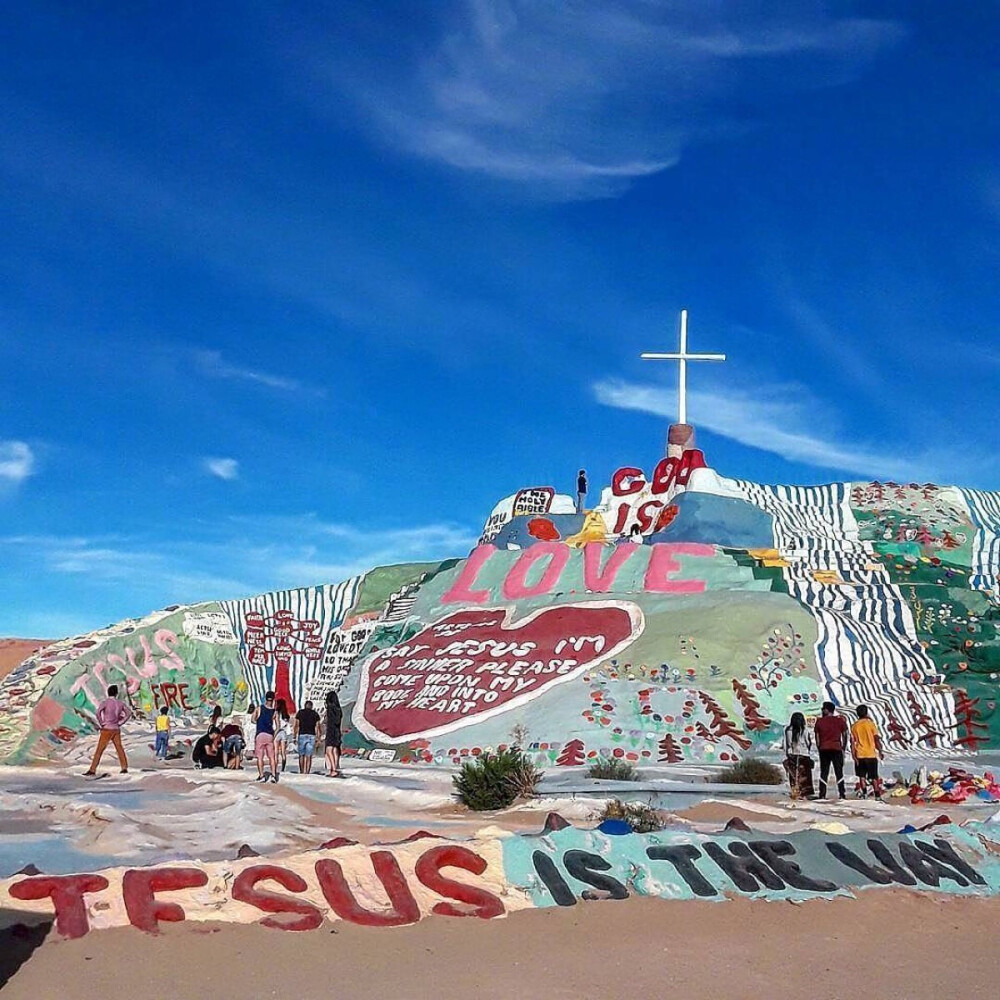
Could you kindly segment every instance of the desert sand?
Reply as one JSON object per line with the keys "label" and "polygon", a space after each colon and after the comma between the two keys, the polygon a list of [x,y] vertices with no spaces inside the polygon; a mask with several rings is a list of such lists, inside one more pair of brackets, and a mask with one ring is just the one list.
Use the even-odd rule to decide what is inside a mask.
{"label": "desert sand", "polygon": [[0,638],[0,679],[4,678],[17,666],[39,649],[49,644],[52,640],[5,638]]}
{"label": "desert sand", "polygon": [[384,1000],[468,1000],[651,997],[793,1000],[863,996],[889,1000],[954,996],[995,997],[995,926],[1000,917],[1000,900],[945,900],[901,892],[862,893],[859,898],[798,904],[743,901],[712,903],[636,899],[582,903],[570,909],[525,911],[496,922],[435,917],[401,929],[369,929],[341,923],[303,934],[228,925],[177,926],[155,937],[131,929],[107,931],[70,942],[48,937],[15,974],[4,991],[4,1000],[35,1000],[62,995],[87,1000],[118,995],[123,989],[140,996],[193,1000],[206,996],[294,997],[298,1000]]}

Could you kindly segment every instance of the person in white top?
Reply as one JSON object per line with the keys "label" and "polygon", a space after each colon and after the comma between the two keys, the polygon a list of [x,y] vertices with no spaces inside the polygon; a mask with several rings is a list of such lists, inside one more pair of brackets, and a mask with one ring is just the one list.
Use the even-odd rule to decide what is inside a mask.
{"label": "person in white top", "polygon": [[814,793],[812,778],[813,761],[812,757],[813,743],[812,732],[806,728],[804,715],[799,712],[794,712],[784,732],[784,749],[785,755],[784,766],[789,778],[792,798],[812,797]]}
{"label": "person in white top", "polygon": [[247,759],[255,757],[255,730],[254,715],[255,705],[251,701],[248,706],[239,723],[243,731],[245,748],[244,755]]}
{"label": "person in white top", "polygon": [[290,716],[285,699],[277,699],[276,704],[275,729],[275,736],[276,766],[284,773],[287,763],[287,744],[291,737],[293,726],[293,721]]}

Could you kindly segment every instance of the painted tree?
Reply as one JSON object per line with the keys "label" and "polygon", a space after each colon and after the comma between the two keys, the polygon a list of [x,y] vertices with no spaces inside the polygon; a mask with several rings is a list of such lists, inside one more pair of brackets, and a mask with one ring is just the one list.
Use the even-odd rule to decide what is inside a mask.
{"label": "painted tree", "polygon": [[717,739],[729,738],[743,749],[747,749],[753,744],[740,729],[734,725],[728,715],[719,703],[706,692],[699,690],[698,696],[711,719],[711,729]]}
{"label": "painted tree", "polygon": [[[980,698],[970,699],[967,692],[962,689],[956,689],[955,715],[957,720],[955,743],[974,751],[978,750],[979,744],[988,740],[988,727],[982,720],[982,715],[978,708]],[[976,730],[982,730],[983,734],[977,733]]]}
{"label": "painted tree", "polygon": [[945,530],[942,536],[941,543],[942,547],[949,550],[960,547],[960,544],[949,531]]}
{"label": "painted tree", "polygon": [[915,540],[921,545],[926,547],[932,545],[936,540],[925,524],[921,524],[916,533]]}
{"label": "painted tree", "polygon": [[585,744],[579,739],[571,739],[563,748],[555,763],[559,766],[576,766],[584,763],[584,754]]}
{"label": "painted tree", "polygon": [[936,742],[944,734],[934,729],[931,717],[925,713],[918,703],[912,691],[907,693],[907,701],[911,711],[911,718],[915,727],[925,730],[918,736],[918,742],[928,743],[932,747],[936,746]]}
{"label": "painted tree", "polygon": [[673,736],[668,732],[658,744],[659,752],[659,761],[669,763],[681,763],[684,759],[683,754]]}
{"label": "painted tree", "polygon": [[887,709],[888,723],[887,721],[888,739],[890,743],[899,745],[904,747],[909,745],[909,741],[906,736],[905,729],[891,709]]}
{"label": "painted tree", "polygon": [[695,734],[698,738],[703,739],[709,742],[717,742],[717,737],[713,733],[704,723],[700,721],[696,723]]}
{"label": "painted tree", "polygon": [[761,705],[744,684],[734,677],[732,684],[735,695],[743,710],[745,728],[752,732],[759,732],[767,730],[772,724],[772,720],[761,713]]}

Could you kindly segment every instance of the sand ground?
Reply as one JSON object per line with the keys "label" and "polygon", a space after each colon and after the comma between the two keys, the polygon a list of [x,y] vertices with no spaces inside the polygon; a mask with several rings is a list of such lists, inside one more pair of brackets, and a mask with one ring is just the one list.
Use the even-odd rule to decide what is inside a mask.
{"label": "sand ground", "polygon": [[17,666],[38,649],[50,644],[50,640],[5,638],[0,638],[0,679],[6,676]]}
{"label": "sand ground", "polygon": [[297,1000],[508,1000],[675,997],[679,1000],[737,1000],[870,997],[880,1000],[996,997],[995,928],[1000,917],[1000,899],[962,900],[883,891],[849,899],[800,904],[741,901],[722,903],[664,901],[648,898],[578,904],[575,908],[527,911],[494,921],[432,917],[403,929],[368,929],[340,923],[302,934],[228,925],[172,926],[156,938],[131,929],[97,932],[75,942],[46,938],[4,989],[4,1000],[35,1000],[62,995],[85,1000],[121,995],[199,1000],[207,995],[249,998],[293,997]]}
{"label": "sand ground", "polygon": [[[153,938],[133,929],[94,932],[79,941],[64,941],[42,930],[0,930],[0,984],[10,975],[1,1000],[130,996],[163,1000],[202,1000],[206,997],[378,1000],[520,1000],[578,998],[776,1000],[870,997],[874,1000],[996,996],[995,927],[1000,921],[1000,898],[976,900],[878,890],[857,898],[804,903],[666,901],[647,898],[581,903],[572,908],[525,911],[493,922],[432,917],[408,928],[368,929],[341,922],[310,932],[288,933],[255,926],[185,923]],[[244,842],[269,858],[315,847],[338,834],[367,843],[398,841],[421,827],[439,835],[466,837],[485,827],[537,831],[551,808],[586,826],[605,796],[584,774],[558,768],[546,776],[539,799],[496,814],[469,814],[455,805],[448,771],[346,765],[347,781],[287,773],[279,786],[255,784],[250,773],[193,771],[188,760],[152,765],[147,731],[127,734],[135,764],[124,777],[106,760],[107,779],[82,778],[91,749],[86,740],[68,752],[60,767],[10,767],[0,775],[0,869],[9,874],[32,862],[45,872],[86,871],[115,863],[140,865],[174,857],[232,858]],[[713,833],[735,816],[757,829],[779,832],[833,822],[844,828],[889,831],[933,821],[941,809],[893,802],[790,802],[784,789],[727,791],[673,771],[649,769],[636,798],[660,793],[673,826]],[[974,802],[953,810],[956,821],[989,818],[997,806]]]}

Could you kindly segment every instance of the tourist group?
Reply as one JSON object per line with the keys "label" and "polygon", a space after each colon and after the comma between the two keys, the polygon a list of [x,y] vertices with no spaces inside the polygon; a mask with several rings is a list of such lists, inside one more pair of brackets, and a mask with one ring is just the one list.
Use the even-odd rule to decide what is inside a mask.
{"label": "tourist group", "polygon": [[[868,706],[859,704],[856,709],[857,720],[849,727],[846,718],[838,713],[833,702],[825,702],[811,733],[802,712],[794,712],[784,733],[784,766],[789,778],[793,798],[827,798],[829,772],[833,769],[840,799],[846,798],[844,774],[845,753],[849,747],[853,759],[859,797],[867,798],[870,793],[881,799],[883,788],[879,772],[879,761],[884,759],[882,740],[877,726],[870,716]],[[819,792],[817,797],[814,793],[812,774],[814,763],[812,754],[814,745],[818,751],[820,767]]]}
{"label": "tourist group", "polygon": [[[262,705],[249,704],[246,713],[237,713],[228,721],[224,720],[221,706],[214,707],[207,731],[192,745],[191,758],[197,769],[219,768],[242,770],[245,759],[254,758],[257,768],[257,781],[278,783],[281,772],[286,769],[290,742],[297,755],[299,773],[311,773],[317,742],[322,738],[327,777],[341,777],[342,710],[336,691],[326,693],[322,716],[310,700],[292,716],[284,699],[276,699],[274,691],[267,691]],[[122,773],[128,773],[128,762],[121,738],[121,726],[132,717],[131,707],[119,698],[117,685],[110,685],[106,699],[97,707],[96,718],[100,729],[97,746],[87,775],[95,776],[102,757],[109,744],[115,747]],[[163,707],[156,716],[154,753],[157,760],[166,761],[170,752],[171,720],[168,709]]]}

